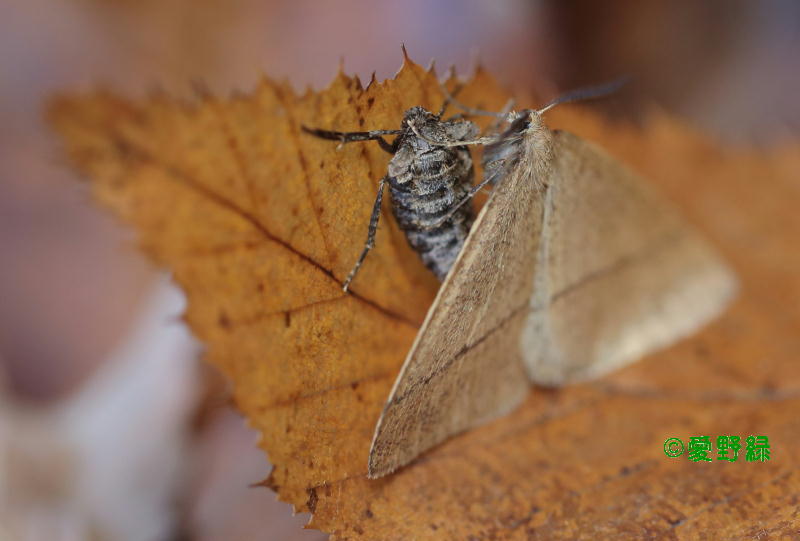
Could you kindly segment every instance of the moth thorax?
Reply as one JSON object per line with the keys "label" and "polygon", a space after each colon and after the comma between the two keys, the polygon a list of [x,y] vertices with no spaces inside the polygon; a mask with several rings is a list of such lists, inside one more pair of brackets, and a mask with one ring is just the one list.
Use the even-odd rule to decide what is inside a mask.
{"label": "moth thorax", "polygon": [[549,163],[553,154],[553,135],[550,129],[544,123],[541,115],[537,111],[531,110],[528,113],[528,122],[524,132],[524,138],[527,143],[525,147],[528,153],[528,158],[532,159],[536,165]]}

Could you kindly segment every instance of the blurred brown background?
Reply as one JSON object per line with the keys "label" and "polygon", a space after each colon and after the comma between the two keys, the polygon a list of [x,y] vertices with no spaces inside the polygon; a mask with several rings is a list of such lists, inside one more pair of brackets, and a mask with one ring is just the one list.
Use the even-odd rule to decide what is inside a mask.
{"label": "blurred brown background", "polygon": [[182,299],[134,249],[130,232],[90,204],[85,189],[65,165],[41,117],[43,101],[54,92],[106,86],[134,96],[156,87],[184,96],[198,80],[220,94],[252,88],[261,73],[288,78],[298,87],[326,85],[340,63],[366,81],[374,69],[380,79],[392,76],[401,63],[401,42],[420,64],[435,58],[440,71],[454,63],[463,75],[474,65],[476,55],[506,85],[551,97],[560,91],[628,74],[634,79],[623,92],[601,105],[611,114],[636,121],[644,109],[655,105],[686,118],[709,133],[732,142],[768,145],[799,131],[800,3],[793,0],[641,1],[408,0],[401,2],[367,0],[237,0],[68,0],[61,2],[10,0],[0,5],[0,401],[0,539],[203,539],[321,539],[321,533],[300,530],[307,517],[296,517],[267,490],[247,486],[266,476],[269,467],[242,421],[227,409],[224,384],[198,365],[199,351],[179,322]]}

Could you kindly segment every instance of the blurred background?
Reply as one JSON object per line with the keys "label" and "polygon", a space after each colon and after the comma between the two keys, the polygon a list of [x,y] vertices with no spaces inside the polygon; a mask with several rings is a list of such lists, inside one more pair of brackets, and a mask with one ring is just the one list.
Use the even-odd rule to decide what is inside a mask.
{"label": "blurred background", "polygon": [[441,72],[453,63],[465,75],[479,59],[505,85],[549,98],[562,91],[628,74],[634,81],[604,106],[609,114],[636,121],[646,108],[655,106],[684,117],[701,129],[734,144],[770,145],[798,132],[800,124],[800,3],[795,0],[730,1],[618,0],[613,2],[522,0],[233,0],[5,0],[0,6],[0,410],[0,540],[324,540],[323,534],[301,529],[308,516],[296,516],[267,489],[249,487],[267,476],[270,464],[256,446],[256,436],[229,407],[225,383],[202,364],[202,350],[179,321],[184,300],[165,275],[134,251],[131,232],[89,203],[86,188],[67,167],[42,118],[42,101],[54,93],[105,86],[134,97],[156,87],[184,96],[198,80],[220,95],[252,88],[262,72],[292,81],[297,88],[326,86],[343,58],[345,70],[367,80],[374,69],[379,79],[392,76],[401,64],[400,44],[404,42],[414,60],[425,65],[434,57]]}

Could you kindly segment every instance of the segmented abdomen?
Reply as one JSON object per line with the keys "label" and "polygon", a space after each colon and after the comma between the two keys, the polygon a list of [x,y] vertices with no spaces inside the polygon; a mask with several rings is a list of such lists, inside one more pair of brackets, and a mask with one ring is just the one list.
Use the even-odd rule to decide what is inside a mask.
{"label": "segmented abdomen", "polygon": [[472,205],[468,203],[461,206],[452,217],[437,227],[430,229],[426,227],[433,225],[467,195],[473,183],[473,166],[468,150],[461,148],[435,148],[419,154],[402,167],[399,173],[389,177],[392,199],[393,212],[410,245],[418,252],[424,264],[442,281],[454,262],[463,245],[473,221]]}

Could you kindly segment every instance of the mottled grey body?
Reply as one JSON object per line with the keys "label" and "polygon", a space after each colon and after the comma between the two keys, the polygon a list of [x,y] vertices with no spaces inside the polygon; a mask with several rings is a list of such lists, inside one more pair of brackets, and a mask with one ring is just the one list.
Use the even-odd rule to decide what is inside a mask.
{"label": "mottled grey body", "polygon": [[[466,196],[472,186],[474,174],[471,156],[466,146],[437,146],[435,142],[449,142],[470,139],[477,133],[477,129],[470,121],[440,121],[438,117],[420,107],[413,107],[405,113],[403,123],[404,132],[400,135],[397,149],[388,166],[388,179],[391,191],[393,212],[409,243],[420,256],[425,264],[440,280],[444,279],[459,253],[468,234],[474,217],[471,205],[463,205],[444,222],[439,221]],[[410,128],[412,124],[416,129],[417,134]]]}
{"label": "mottled grey body", "polygon": [[[440,280],[444,279],[463,246],[474,218],[472,206],[464,203],[472,186],[474,171],[468,147],[458,143],[469,141],[477,135],[478,129],[472,122],[458,118],[442,121],[441,112],[434,114],[421,107],[413,107],[405,111],[400,130],[380,130],[368,132],[340,132],[303,128],[306,132],[322,138],[347,142],[377,140],[382,148],[393,154],[388,166],[387,175],[381,179],[370,222],[368,236],[364,250],[344,284],[346,290],[373,244],[379,216],[384,184],[389,182],[393,214],[411,246],[420,256],[423,262]],[[390,144],[382,139],[382,135],[398,135]]]}

